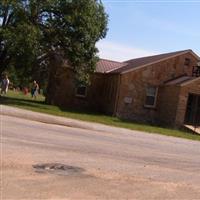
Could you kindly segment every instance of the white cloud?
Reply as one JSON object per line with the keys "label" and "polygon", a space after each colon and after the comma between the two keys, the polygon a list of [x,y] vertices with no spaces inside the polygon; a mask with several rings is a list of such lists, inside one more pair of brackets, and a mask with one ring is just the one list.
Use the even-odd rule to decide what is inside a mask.
{"label": "white cloud", "polygon": [[106,41],[101,41],[97,43],[97,47],[99,50],[99,54],[100,58],[103,58],[118,61],[123,61],[131,59],[140,57],[153,55],[158,54],[158,53],[142,49],[129,46],[118,43]]}

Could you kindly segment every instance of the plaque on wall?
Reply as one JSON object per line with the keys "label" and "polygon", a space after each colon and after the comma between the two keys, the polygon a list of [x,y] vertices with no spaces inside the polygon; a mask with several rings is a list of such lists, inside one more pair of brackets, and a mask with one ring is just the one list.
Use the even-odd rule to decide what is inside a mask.
{"label": "plaque on wall", "polygon": [[133,103],[132,102],[132,98],[130,97],[125,97],[124,99],[124,103],[129,104]]}

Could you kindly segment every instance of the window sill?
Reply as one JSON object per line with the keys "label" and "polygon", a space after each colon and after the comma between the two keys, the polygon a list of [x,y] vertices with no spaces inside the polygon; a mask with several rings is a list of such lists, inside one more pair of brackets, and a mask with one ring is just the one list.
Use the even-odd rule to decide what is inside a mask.
{"label": "window sill", "polygon": [[156,109],[156,105],[150,106],[152,105],[144,105],[144,108],[149,109]]}
{"label": "window sill", "polygon": [[75,97],[82,98],[86,98],[86,95],[75,95]]}

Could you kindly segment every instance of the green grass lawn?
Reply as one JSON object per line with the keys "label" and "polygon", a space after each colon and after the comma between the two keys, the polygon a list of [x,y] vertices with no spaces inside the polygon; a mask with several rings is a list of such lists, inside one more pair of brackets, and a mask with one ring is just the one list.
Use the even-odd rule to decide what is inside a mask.
{"label": "green grass lawn", "polygon": [[122,120],[118,118],[87,111],[70,109],[64,109],[57,106],[48,105],[44,103],[45,98],[41,95],[38,96],[36,100],[32,99],[30,95],[30,94],[25,95],[21,92],[9,91],[7,95],[5,96],[0,97],[0,103],[5,105],[17,107],[34,111],[53,115],[66,117],[85,121],[94,122],[100,123],[117,127],[127,128],[127,129],[143,131],[151,133],[156,133],[165,135],[178,137],[196,140],[200,140],[200,135],[196,135],[185,131],[177,130],[173,129],[165,128],[143,124],[135,123]]}

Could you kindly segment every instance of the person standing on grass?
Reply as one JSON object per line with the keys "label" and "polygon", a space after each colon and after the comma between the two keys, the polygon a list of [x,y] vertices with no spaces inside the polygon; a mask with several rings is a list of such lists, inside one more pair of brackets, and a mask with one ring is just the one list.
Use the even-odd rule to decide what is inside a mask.
{"label": "person standing on grass", "polygon": [[33,83],[31,90],[31,94],[32,98],[36,99],[37,95],[38,95],[39,87],[38,83],[34,80]]}
{"label": "person standing on grass", "polygon": [[9,80],[7,75],[6,74],[2,81],[1,86],[1,94],[7,94],[8,89],[10,81]]}

